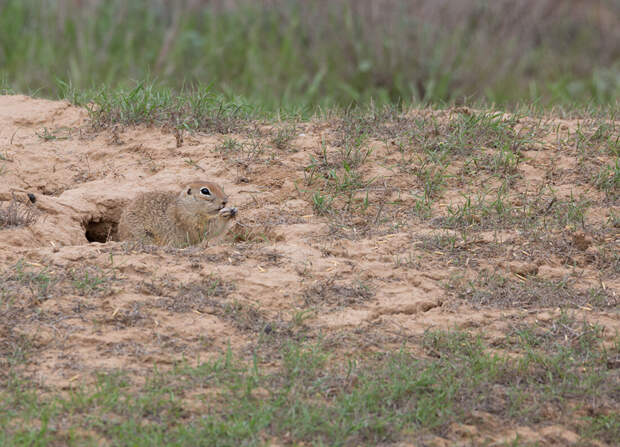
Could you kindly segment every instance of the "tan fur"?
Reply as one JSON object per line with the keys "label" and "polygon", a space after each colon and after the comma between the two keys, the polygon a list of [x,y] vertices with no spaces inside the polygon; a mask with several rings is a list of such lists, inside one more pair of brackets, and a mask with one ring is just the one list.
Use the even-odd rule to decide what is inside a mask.
{"label": "tan fur", "polygon": [[[180,192],[149,192],[140,194],[124,209],[119,222],[118,231],[120,240],[135,240],[150,244],[179,247],[183,247],[196,244],[215,237],[223,233],[237,212],[236,208],[225,208],[228,198],[218,184],[207,181],[196,181],[186,184]],[[209,189],[210,195],[205,195],[200,192],[205,187]]]}

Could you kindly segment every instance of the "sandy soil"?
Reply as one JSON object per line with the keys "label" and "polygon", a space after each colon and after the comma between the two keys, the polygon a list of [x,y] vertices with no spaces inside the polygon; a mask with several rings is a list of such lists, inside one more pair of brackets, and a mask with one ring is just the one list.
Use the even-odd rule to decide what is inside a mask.
{"label": "sandy soil", "polygon": [[[257,135],[186,134],[180,148],[172,132],[153,127],[118,128],[95,132],[89,127],[86,110],[65,103],[18,96],[0,96],[0,152],[4,158],[0,183],[0,208],[14,198],[39,213],[33,225],[0,230],[0,268],[8,275],[18,271],[45,272],[49,279],[45,290],[24,288],[22,306],[26,316],[14,315],[9,326],[4,320],[0,332],[4,338],[28,336],[37,352],[26,368],[41,383],[59,390],[90,381],[94,371],[125,369],[139,376],[156,364],[163,368],[180,359],[204,359],[224,352],[229,345],[240,352],[250,348],[261,331],[289,331],[293,324],[301,325],[309,336],[320,334],[340,349],[391,349],[431,328],[464,329],[482,332],[487,340],[502,336],[513,322],[552,319],[561,312],[558,303],[485,305],[462,299],[447,284],[456,277],[471,277],[484,269],[501,272],[518,282],[527,274],[549,279],[577,277],[576,289],[603,286],[606,300],[601,306],[579,301],[570,311],[604,327],[610,342],[620,328],[617,303],[620,281],[617,274],[599,267],[590,246],[618,248],[618,233],[587,231],[619,210],[616,202],[603,199],[603,193],[584,184],[576,173],[576,157],[553,146],[553,134],[546,143],[524,150],[515,191],[532,191],[544,183],[551,183],[559,198],[584,193],[598,205],[588,209],[586,230],[559,229],[552,239],[563,247],[556,252],[543,250],[516,229],[481,229],[467,242],[460,241],[456,251],[428,244],[434,236],[460,234],[411,217],[414,198],[409,192],[421,189],[417,179],[394,168],[400,157],[393,141],[371,140],[372,153],[361,169],[365,178],[375,178],[367,211],[343,216],[348,223],[316,214],[305,183],[310,157],[321,157],[321,142],[326,140],[328,152],[336,151],[337,130],[325,122],[299,123],[287,149],[279,150],[271,142],[275,125],[257,125]],[[139,246],[114,240],[114,227],[125,204],[140,191],[176,190],[185,180],[204,177],[221,183],[240,213],[236,224],[224,238],[206,248],[177,249]],[[261,144],[262,152],[242,158],[215,150],[230,138]],[[508,439],[515,431],[529,439],[545,439],[546,434],[524,427],[490,428],[488,436]],[[463,200],[459,184],[450,184],[434,206],[440,211]],[[574,121],[557,121],[557,126],[573,130],[579,124]],[[563,258],[562,250],[570,252],[572,263]],[[27,194],[35,194],[36,202],[31,204]]]}

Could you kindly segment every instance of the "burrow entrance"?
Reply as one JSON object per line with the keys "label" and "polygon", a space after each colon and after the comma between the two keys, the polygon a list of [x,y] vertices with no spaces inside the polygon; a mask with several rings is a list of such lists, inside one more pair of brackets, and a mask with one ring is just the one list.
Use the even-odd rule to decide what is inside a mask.
{"label": "burrow entrance", "polygon": [[93,220],[89,221],[84,225],[85,231],[85,236],[89,243],[96,242],[105,243],[109,241],[117,240],[118,230],[118,221],[107,219],[102,219],[100,220]]}

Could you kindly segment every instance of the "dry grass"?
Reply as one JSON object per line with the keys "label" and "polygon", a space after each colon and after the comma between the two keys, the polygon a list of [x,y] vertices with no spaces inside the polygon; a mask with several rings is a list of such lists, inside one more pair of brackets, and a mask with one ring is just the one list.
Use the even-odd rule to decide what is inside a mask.
{"label": "dry grass", "polygon": [[577,288],[575,279],[567,278],[563,280],[546,280],[535,278],[526,278],[515,275],[507,276],[487,272],[483,272],[473,281],[456,280],[449,284],[448,288],[458,297],[479,308],[487,307],[528,309],[558,307],[563,308],[616,309],[619,304],[619,297],[614,295],[603,287],[584,289]]}
{"label": "dry grass", "polygon": [[15,227],[26,226],[30,225],[36,222],[39,214],[35,208],[28,206],[13,198],[6,206],[0,208],[0,229]]}

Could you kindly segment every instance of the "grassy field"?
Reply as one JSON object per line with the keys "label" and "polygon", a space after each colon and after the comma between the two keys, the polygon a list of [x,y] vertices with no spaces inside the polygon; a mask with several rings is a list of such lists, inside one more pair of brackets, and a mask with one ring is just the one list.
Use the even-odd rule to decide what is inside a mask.
{"label": "grassy field", "polygon": [[[418,342],[423,349],[422,357],[406,349],[363,356],[351,355],[343,359],[318,342],[277,341],[277,336],[262,335],[251,362],[236,358],[233,352],[194,367],[180,362],[167,372],[154,371],[140,384],[122,374],[100,374],[92,387],[74,389],[61,395],[44,391],[8,370],[1,391],[0,421],[6,429],[0,436],[1,445],[95,445],[105,439],[113,445],[151,446],[160,445],[264,445],[273,442],[321,445],[374,445],[412,437],[423,440],[433,434],[445,434],[451,423],[478,425],[481,411],[492,413],[505,424],[565,423],[583,435],[583,446],[596,439],[613,444],[620,435],[619,413],[584,414],[570,403],[577,401],[611,405],[618,392],[616,378],[606,365],[620,355],[620,340],[611,350],[600,344],[600,328],[565,316],[543,325],[515,325],[505,339],[493,349],[507,349],[519,356],[490,353],[481,339],[464,332],[429,331]],[[277,367],[261,367],[276,358]],[[19,362],[19,352],[8,361]],[[509,445],[525,445],[515,441]]]}
{"label": "grassy field", "polygon": [[0,87],[43,96],[62,96],[67,83],[81,91],[134,86],[132,80],[150,79],[177,92],[185,86],[210,85],[215,93],[241,99],[265,110],[305,111],[362,104],[427,103],[493,103],[504,106],[518,103],[552,105],[614,103],[620,91],[620,74],[617,21],[620,14],[618,3],[612,0],[594,2],[545,0],[479,2],[470,0],[451,5],[425,0],[412,1],[271,1],[262,3],[224,0],[209,2],[167,2],[155,0],[122,1],[4,0],[0,3]]}

